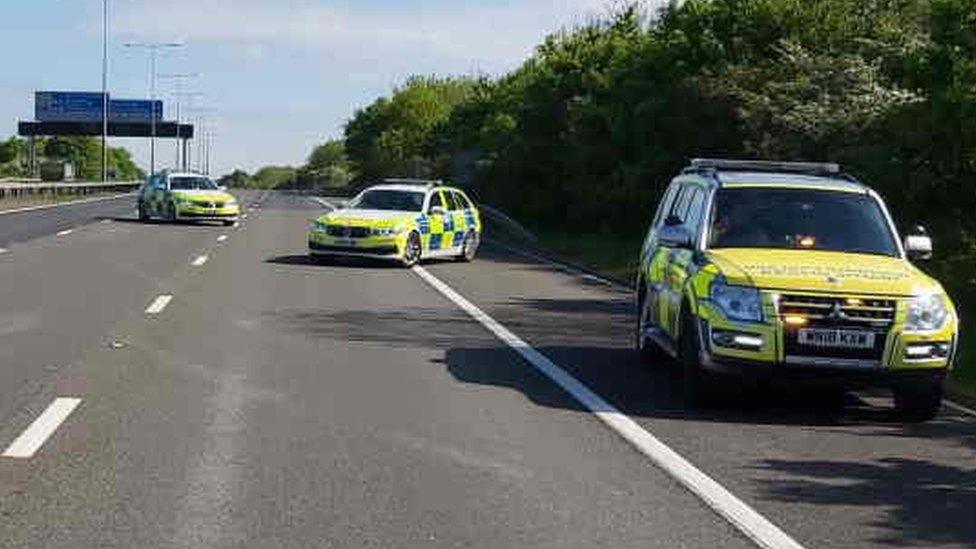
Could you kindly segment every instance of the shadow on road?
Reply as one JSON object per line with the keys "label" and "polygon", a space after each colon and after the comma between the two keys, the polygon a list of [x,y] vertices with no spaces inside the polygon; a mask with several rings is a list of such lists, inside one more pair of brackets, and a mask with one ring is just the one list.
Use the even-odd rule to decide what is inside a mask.
{"label": "shadow on road", "polygon": [[761,468],[785,480],[763,480],[764,490],[773,499],[794,504],[798,502],[822,505],[855,506],[884,509],[884,519],[872,526],[883,528],[887,534],[873,541],[880,544],[900,546],[904,545],[961,543],[971,547],[976,541],[976,468],[968,469],[908,458],[887,458],[869,462],[767,460]]}
{"label": "shadow on road", "polygon": [[217,227],[226,227],[222,222],[206,221],[180,220],[176,222],[159,219],[141,220],[135,216],[110,216],[98,218],[98,220],[109,220],[117,223],[143,225],[160,225],[186,227],[197,227],[210,229]]}
{"label": "shadow on road", "polygon": [[350,268],[395,269],[403,270],[403,267],[394,261],[387,261],[378,259],[335,256],[315,256],[307,254],[290,254],[277,256],[266,259],[264,263],[283,265]]}

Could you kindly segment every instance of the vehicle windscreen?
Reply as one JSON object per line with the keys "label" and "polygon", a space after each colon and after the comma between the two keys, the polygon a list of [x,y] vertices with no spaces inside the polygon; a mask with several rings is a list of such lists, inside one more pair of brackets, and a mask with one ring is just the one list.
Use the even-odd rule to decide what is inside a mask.
{"label": "vehicle windscreen", "polygon": [[396,211],[422,211],[425,195],[419,192],[396,190],[369,190],[361,194],[349,204],[349,208]]}
{"label": "vehicle windscreen", "polygon": [[709,248],[764,248],[809,249],[898,256],[898,247],[885,216],[877,201],[869,195],[844,192],[800,189],[724,188],[716,194],[709,240]]}
{"label": "vehicle windscreen", "polygon": [[170,186],[171,190],[217,190],[218,188],[217,184],[211,179],[204,177],[174,177],[170,179]]}

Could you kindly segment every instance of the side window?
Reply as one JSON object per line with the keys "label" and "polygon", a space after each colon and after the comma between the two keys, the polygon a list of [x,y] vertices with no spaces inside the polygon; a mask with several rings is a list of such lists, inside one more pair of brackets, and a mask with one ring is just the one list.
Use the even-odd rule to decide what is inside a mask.
{"label": "side window", "polygon": [[704,209],[707,193],[702,189],[696,187],[690,201],[687,212],[684,218],[685,225],[691,230],[693,234],[699,234],[701,221],[704,216]]}
{"label": "side window", "polygon": [[676,189],[676,185],[669,185],[662,196],[652,223],[651,228],[652,230],[661,226],[666,216],[665,212],[669,211],[671,207],[671,203]]}
{"label": "side window", "polygon": [[446,200],[449,211],[456,211],[464,208],[458,202],[456,193],[450,190],[444,190],[443,194]]}
{"label": "side window", "polygon": [[684,214],[687,210],[691,189],[686,185],[681,185],[677,192],[671,208],[665,219],[664,224],[670,226],[679,225],[684,222]]}
{"label": "side window", "polygon": [[431,213],[435,207],[439,207],[444,208],[444,203],[441,197],[441,193],[438,191],[434,191],[431,195],[427,211],[429,213]]}
{"label": "side window", "polygon": [[459,192],[454,191],[453,194],[459,210],[469,209],[472,207],[470,203],[464,195]]}

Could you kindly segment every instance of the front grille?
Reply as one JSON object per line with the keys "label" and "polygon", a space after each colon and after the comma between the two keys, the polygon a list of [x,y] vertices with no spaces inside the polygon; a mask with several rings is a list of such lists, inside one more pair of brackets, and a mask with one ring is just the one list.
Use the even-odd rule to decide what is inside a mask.
{"label": "front grille", "polygon": [[[778,302],[778,311],[780,318],[784,320],[784,350],[787,356],[797,356],[875,360],[880,360],[884,352],[887,336],[894,322],[896,310],[896,302],[890,299],[868,298],[843,296],[782,295]],[[875,333],[874,348],[866,349],[857,349],[825,348],[800,344],[797,334],[801,328],[828,328],[854,330]],[[802,317],[806,323],[801,327],[793,327],[785,322],[786,317]]]}
{"label": "front grille", "polygon": [[843,296],[782,295],[779,301],[779,314],[781,318],[796,316],[805,318],[809,326],[842,327],[889,329],[895,320],[896,302],[890,299],[862,298]]}
{"label": "front grille", "polygon": [[344,238],[364,238],[370,236],[370,229],[365,227],[354,227],[333,225],[329,225],[326,231],[329,236]]}

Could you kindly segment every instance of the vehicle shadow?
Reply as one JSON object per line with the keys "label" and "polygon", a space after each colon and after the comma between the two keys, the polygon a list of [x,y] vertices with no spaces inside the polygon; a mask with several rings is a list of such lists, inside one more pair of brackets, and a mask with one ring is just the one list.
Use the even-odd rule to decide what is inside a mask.
{"label": "vehicle shadow", "polygon": [[135,216],[112,216],[99,218],[97,220],[108,220],[116,223],[142,225],[164,225],[169,226],[192,227],[212,228],[217,227],[227,227],[221,222],[184,220],[174,221],[169,221],[155,218],[147,220],[141,220]]}
{"label": "vehicle shadow", "polygon": [[[682,378],[677,368],[663,363],[650,368],[639,364],[635,353],[627,349],[549,346],[536,348],[620,411],[633,419],[664,419],[703,423],[739,424],[746,428],[764,425],[809,428],[841,437],[903,436],[917,438],[919,446],[950,438],[976,452],[976,425],[972,421],[946,416],[925,424],[902,425],[888,407],[875,405],[856,395],[848,393],[843,401],[824,401],[817,390],[804,385],[754,386],[733,383],[707,408],[692,407],[683,399]],[[745,467],[755,470],[761,498],[792,504],[807,503],[843,508],[865,506],[864,526],[883,529],[875,544],[895,545],[974,544],[976,533],[976,470],[954,465],[948,456],[945,464],[918,458],[869,458],[857,461],[829,460],[774,460],[746,461]],[[522,361],[508,347],[452,347],[440,362],[457,381],[518,391],[535,405],[580,412],[588,411],[535,368]],[[856,448],[871,447],[871,440],[864,440]]]}
{"label": "vehicle shadow", "polygon": [[266,259],[263,263],[272,264],[298,266],[305,266],[351,268],[368,268],[392,270],[399,269],[403,271],[403,267],[394,261],[366,258],[334,256],[318,256],[307,254],[289,254],[277,256]]}

